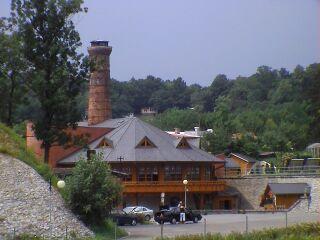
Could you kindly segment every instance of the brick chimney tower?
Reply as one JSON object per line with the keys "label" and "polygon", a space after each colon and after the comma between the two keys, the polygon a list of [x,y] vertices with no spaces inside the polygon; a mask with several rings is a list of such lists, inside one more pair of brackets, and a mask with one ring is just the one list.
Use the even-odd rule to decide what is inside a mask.
{"label": "brick chimney tower", "polygon": [[96,40],[98,41],[92,41],[91,45],[88,49],[91,66],[91,70],[89,88],[88,118],[88,125],[94,125],[104,121],[112,117],[111,107],[109,95],[110,73],[110,63],[109,58],[113,47],[108,46],[108,41]]}

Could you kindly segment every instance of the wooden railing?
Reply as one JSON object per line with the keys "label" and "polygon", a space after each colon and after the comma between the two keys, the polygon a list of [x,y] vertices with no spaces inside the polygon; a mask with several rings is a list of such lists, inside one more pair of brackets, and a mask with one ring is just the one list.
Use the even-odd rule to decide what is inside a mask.
{"label": "wooden railing", "polygon": [[320,166],[293,166],[291,167],[282,167],[268,168],[264,168],[252,170],[242,171],[230,169],[227,170],[223,176],[219,176],[219,178],[236,178],[243,177],[247,178],[249,177],[270,176],[309,176],[320,175]]}
{"label": "wooden railing", "polygon": [[[156,182],[149,181],[151,182],[123,182],[124,188],[124,193],[159,193],[166,192],[164,193],[177,192],[185,192],[185,187],[181,181],[170,181],[162,182],[154,181]],[[188,181],[187,188],[188,192],[205,192],[224,191],[226,186],[225,181]]]}

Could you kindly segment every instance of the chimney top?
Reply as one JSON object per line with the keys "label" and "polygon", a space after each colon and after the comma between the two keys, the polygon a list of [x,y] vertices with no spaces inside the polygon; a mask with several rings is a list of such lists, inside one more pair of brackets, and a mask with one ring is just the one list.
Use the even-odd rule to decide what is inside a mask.
{"label": "chimney top", "polygon": [[104,46],[108,47],[108,41],[100,40],[96,40],[89,42],[91,43],[91,47],[98,46]]}

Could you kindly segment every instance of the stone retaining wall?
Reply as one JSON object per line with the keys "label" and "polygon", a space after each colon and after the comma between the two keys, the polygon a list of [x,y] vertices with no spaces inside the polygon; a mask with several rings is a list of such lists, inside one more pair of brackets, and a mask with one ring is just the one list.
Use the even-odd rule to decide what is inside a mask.
{"label": "stone retaining wall", "polygon": [[[252,209],[257,210],[261,209],[260,205],[260,197],[263,193],[268,183],[308,183],[311,187],[311,192],[309,201],[308,205],[305,210],[312,212],[320,212],[320,176],[313,176],[311,177],[266,177],[248,178],[226,179],[226,182],[228,186],[238,190],[240,194],[239,204],[241,209]],[[304,206],[307,206],[305,203]],[[303,201],[304,203],[307,201]]]}
{"label": "stone retaining wall", "polygon": [[[47,237],[51,235],[58,238],[63,238],[67,231],[70,235],[73,231],[77,236],[93,236],[93,233],[67,209],[59,193],[53,187],[51,194],[49,190],[49,185],[34,169],[17,159],[1,154],[0,155],[0,239],[7,235],[13,235],[14,229],[17,235],[23,233],[27,233]],[[50,219],[50,211],[51,213],[51,222]]]}

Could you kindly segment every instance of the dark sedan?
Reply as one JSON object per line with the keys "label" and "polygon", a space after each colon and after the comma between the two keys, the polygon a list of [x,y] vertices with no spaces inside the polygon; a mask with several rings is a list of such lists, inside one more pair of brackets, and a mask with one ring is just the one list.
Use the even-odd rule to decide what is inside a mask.
{"label": "dark sedan", "polygon": [[113,221],[117,223],[117,225],[121,225],[119,226],[126,225],[130,225],[135,226],[137,224],[138,220],[138,216],[131,214],[129,214],[125,212],[122,210],[113,210],[111,214],[111,217]]}
{"label": "dark sedan", "polygon": [[[164,209],[160,211],[155,214],[154,219],[156,222],[161,223],[169,222],[173,224],[175,224],[180,221],[180,209],[177,207],[173,207],[175,208],[165,209]],[[196,223],[202,219],[202,217],[200,213],[195,212],[190,209],[186,209],[185,211],[186,217],[186,221],[192,221],[195,223]]]}

